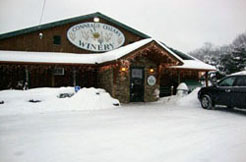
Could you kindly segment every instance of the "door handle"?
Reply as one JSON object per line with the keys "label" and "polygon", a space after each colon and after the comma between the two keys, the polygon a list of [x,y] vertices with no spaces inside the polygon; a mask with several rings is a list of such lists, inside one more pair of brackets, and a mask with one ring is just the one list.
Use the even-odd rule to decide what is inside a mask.
{"label": "door handle", "polygon": [[230,89],[226,89],[226,90],[224,91],[228,93],[232,91]]}

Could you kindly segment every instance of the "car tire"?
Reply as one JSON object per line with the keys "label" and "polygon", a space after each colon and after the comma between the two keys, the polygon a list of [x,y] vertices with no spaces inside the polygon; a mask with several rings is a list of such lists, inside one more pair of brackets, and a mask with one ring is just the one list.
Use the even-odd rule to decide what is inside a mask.
{"label": "car tire", "polygon": [[213,109],[214,106],[211,98],[209,95],[203,95],[201,99],[201,104],[202,108],[207,109]]}

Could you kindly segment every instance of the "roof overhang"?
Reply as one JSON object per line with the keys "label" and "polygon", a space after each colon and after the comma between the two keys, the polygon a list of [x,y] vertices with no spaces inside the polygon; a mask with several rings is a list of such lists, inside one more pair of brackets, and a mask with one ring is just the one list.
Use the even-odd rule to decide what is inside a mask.
{"label": "roof overhang", "polygon": [[55,22],[44,24],[39,25],[28,28],[23,29],[10,32],[6,33],[0,34],[0,40],[8,38],[13,37],[20,35],[26,34],[47,29],[64,25],[70,23],[80,22],[81,21],[93,19],[95,17],[97,17],[105,20],[122,28],[139,36],[143,38],[149,38],[151,37],[141,32],[126,25],[120,22],[105,15],[99,12],[95,12],[97,13],[94,13],[82,16],[72,18],[61,20]]}
{"label": "roof overhang", "polygon": [[108,52],[97,54],[99,53],[93,54],[79,54],[71,53],[49,52],[37,52],[15,51],[8,51],[0,50],[0,62],[5,63],[9,62],[10,63],[30,63],[51,64],[75,64],[96,65],[116,60],[139,48],[152,41],[152,39],[145,39],[139,41],[120,48]]}
{"label": "roof overhang", "polygon": [[[39,64],[52,64],[75,65],[96,65],[114,62],[120,59],[125,59],[135,51],[145,49],[145,46],[148,47],[147,45],[153,42],[159,45],[158,49],[166,51],[170,57],[174,58],[180,63],[173,66],[168,67],[170,68],[181,69],[185,69],[205,71],[216,71],[216,68],[210,65],[206,64],[201,61],[194,58],[193,60],[184,60],[177,55],[171,50],[160,42],[151,38],[147,38],[149,39],[144,39],[108,52],[98,54],[79,54],[69,53],[47,52],[35,52],[13,51],[0,51],[0,63],[17,63],[24,64],[24,63],[28,64],[32,63]],[[165,55],[161,55],[161,51],[158,57],[165,57]],[[141,52],[138,52],[134,54],[141,54]]]}

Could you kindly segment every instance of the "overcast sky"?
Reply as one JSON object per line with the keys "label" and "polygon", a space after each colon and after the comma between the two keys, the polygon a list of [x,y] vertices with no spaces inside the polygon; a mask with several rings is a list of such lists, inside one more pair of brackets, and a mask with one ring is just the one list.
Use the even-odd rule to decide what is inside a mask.
{"label": "overcast sky", "polygon": [[[202,46],[204,42],[211,42],[216,45],[220,45],[229,44],[237,35],[246,31],[246,0],[123,0],[46,0],[43,17],[41,24],[72,17],[93,13],[98,11],[138,30],[166,43],[168,45],[174,48],[187,52],[193,50]],[[38,25],[41,15],[42,8],[44,0],[0,0],[0,33],[3,33],[32,26]]]}

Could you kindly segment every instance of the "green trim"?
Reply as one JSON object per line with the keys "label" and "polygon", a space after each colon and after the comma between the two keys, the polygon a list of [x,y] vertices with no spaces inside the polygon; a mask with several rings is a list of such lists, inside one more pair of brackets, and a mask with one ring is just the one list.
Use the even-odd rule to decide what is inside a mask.
{"label": "green trim", "polygon": [[141,37],[147,39],[145,38],[149,38],[151,37],[147,35],[132,28],[119,22],[120,21],[117,21],[109,17],[98,12],[96,12],[100,15],[97,15],[101,18],[105,19],[110,22],[117,25],[118,26],[119,26],[135,34],[140,36]]}
{"label": "green trim", "polygon": [[170,47],[168,47],[169,49],[177,55],[184,60],[195,60],[193,58],[182,52],[178,50],[174,49]]}
{"label": "green trim", "polygon": [[193,58],[182,52],[178,50],[172,48],[166,45],[165,43],[161,42],[159,42],[165,46],[174,53],[178,56],[183,60],[195,60]]}
{"label": "green trim", "polygon": [[25,34],[38,31],[40,30],[44,30],[50,28],[64,25],[65,24],[76,22],[97,17],[104,19],[108,21],[125,29],[126,30],[131,32],[143,38],[149,38],[151,37],[134,29],[115,20],[109,17],[104,15],[99,12],[98,12],[91,14],[77,17],[63,20],[41,25],[36,26],[24,29],[11,32],[2,34],[0,36],[0,40]]}

